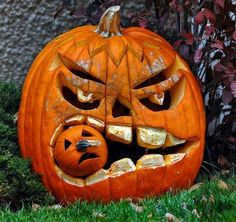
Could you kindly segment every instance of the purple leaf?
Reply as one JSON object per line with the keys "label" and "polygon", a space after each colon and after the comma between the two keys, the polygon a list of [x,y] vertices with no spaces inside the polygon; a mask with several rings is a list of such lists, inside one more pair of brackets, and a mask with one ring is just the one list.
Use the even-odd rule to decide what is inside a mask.
{"label": "purple leaf", "polygon": [[231,136],[227,138],[227,142],[228,141],[232,143],[235,143],[236,141],[236,137],[232,136]]}
{"label": "purple leaf", "polygon": [[207,19],[208,19],[210,23],[214,23],[216,22],[216,18],[214,13],[210,10],[205,8],[202,8],[201,11],[198,12],[195,18],[195,23],[198,24],[202,24],[206,18]]}
{"label": "purple leaf", "polygon": [[211,44],[211,47],[214,48],[220,49],[223,50],[224,49],[224,45],[223,41],[219,40],[215,40],[214,43]]}
{"label": "purple leaf", "polygon": [[227,65],[227,69],[225,73],[226,75],[227,76],[232,78],[230,78],[232,82],[233,79],[232,79],[235,75],[236,77],[236,70],[233,65],[232,63],[228,63]]}
{"label": "purple leaf", "polygon": [[182,55],[184,58],[188,58],[189,56],[189,48],[187,44],[186,43],[182,43],[179,48],[179,52],[181,56]]}
{"label": "purple leaf", "polygon": [[135,13],[130,11],[129,11],[126,16],[129,18],[131,18],[135,16]]}
{"label": "purple leaf", "polygon": [[166,24],[167,20],[169,16],[169,12],[164,13],[161,17],[160,16],[159,23],[160,27],[164,27]]}
{"label": "purple leaf", "polygon": [[226,88],[225,88],[222,93],[222,100],[224,104],[228,104],[232,101],[233,97],[233,96],[230,91]]}
{"label": "purple leaf", "polygon": [[216,22],[216,18],[214,13],[210,10],[209,9],[205,9],[204,11],[204,15],[211,23],[215,23]]}
{"label": "purple leaf", "polygon": [[236,30],[234,30],[233,35],[232,35],[235,42],[236,40]]}
{"label": "purple leaf", "polygon": [[146,28],[148,23],[147,20],[144,19],[140,19],[138,23],[140,27],[145,28]]}
{"label": "purple leaf", "polygon": [[215,30],[215,27],[213,26],[206,26],[205,29],[205,33],[208,38]]}
{"label": "purple leaf", "polygon": [[175,49],[179,48],[180,44],[184,41],[181,39],[178,40],[173,43],[174,48],[177,48]]}
{"label": "purple leaf", "polygon": [[231,82],[231,92],[234,98],[236,98],[236,80],[235,80]]}
{"label": "purple leaf", "polygon": [[194,58],[194,62],[198,63],[199,62],[200,62],[202,55],[202,49],[198,49],[195,51]]}
{"label": "purple leaf", "polygon": [[215,0],[215,3],[221,7],[224,8],[224,0]]}
{"label": "purple leaf", "polygon": [[184,37],[184,41],[185,41],[187,45],[192,45],[194,41],[194,35],[191,33],[186,33],[182,35]]}
{"label": "purple leaf", "polygon": [[183,8],[182,7],[178,0],[172,0],[169,4],[170,7],[177,11],[179,11]]}
{"label": "purple leaf", "polygon": [[226,67],[219,63],[218,63],[213,67],[215,71],[220,72],[224,72],[228,69]]}
{"label": "purple leaf", "polygon": [[198,24],[202,24],[203,23],[205,18],[203,12],[203,10],[202,10],[200,11],[199,11],[195,17],[195,22],[198,26]]}

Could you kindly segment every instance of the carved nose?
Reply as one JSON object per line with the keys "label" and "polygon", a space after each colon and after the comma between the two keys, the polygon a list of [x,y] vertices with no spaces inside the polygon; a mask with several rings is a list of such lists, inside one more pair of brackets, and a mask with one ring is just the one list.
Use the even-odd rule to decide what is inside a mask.
{"label": "carved nose", "polygon": [[77,151],[80,152],[86,152],[88,147],[96,147],[102,144],[101,143],[99,140],[80,140],[76,145]]}
{"label": "carved nose", "polygon": [[131,116],[131,112],[130,108],[127,107],[117,100],[116,101],[113,106],[112,111],[112,112],[113,117],[117,118],[115,117],[127,116]]}

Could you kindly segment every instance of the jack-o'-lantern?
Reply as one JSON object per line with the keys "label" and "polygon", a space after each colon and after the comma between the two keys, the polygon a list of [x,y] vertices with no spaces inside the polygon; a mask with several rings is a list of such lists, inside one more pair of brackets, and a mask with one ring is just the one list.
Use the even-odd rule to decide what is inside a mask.
{"label": "jack-o'-lantern", "polygon": [[49,43],[38,56],[31,68],[25,81],[19,113],[19,140],[23,156],[31,158],[34,170],[41,175],[44,184],[61,202],[71,202],[77,199],[82,199],[92,201],[104,201],[117,200],[128,197],[135,198],[147,196],[158,195],[171,189],[175,190],[187,187],[192,184],[201,164],[203,156],[205,125],[205,118],[202,100],[199,88],[188,66],[165,40],[157,34],[139,27],[120,28],[119,6],[112,6],[103,15],[98,26],[84,26],[76,28],[58,37]]}

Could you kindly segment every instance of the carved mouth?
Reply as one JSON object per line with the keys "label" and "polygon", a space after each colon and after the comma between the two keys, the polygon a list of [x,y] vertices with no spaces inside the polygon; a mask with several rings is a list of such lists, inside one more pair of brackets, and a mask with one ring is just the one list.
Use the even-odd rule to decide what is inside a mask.
{"label": "carved mouth", "polygon": [[[51,152],[53,158],[53,150],[58,136],[64,131],[71,127],[83,124],[89,125],[101,132],[106,128],[105,132],[103,133],[104,139],[105,137],[108,148],[108,158],[104,167],[94,173],[83,178],[74,177],[67,174],[57,165],[55,160],[55,165],[58,176],[68,183],[78,186],[82,186],[96,183],[108,178],[108,177],[112,177],[144,168],[151,168],[162,167],[180,161],[185,157],[186,153],[196,146],[199,141],[188,141],[180,139],[160,128],[138,127],[135,129],[128,127],[117,126],[116,131],[114,125],[112,125],[112,131],[110,125],[105,126],[105,124],[100,120],[94,118],[81,115],[77,115],[63,121],[65,123],[60,124],[55,131],[50,142]],[[85,156],[84,159],[93,158],[95,157]]]}

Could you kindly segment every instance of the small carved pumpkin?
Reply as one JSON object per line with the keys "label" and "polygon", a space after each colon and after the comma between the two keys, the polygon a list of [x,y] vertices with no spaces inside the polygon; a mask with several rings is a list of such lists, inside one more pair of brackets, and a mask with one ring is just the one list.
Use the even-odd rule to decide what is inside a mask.
{"label": "small carved pumpkin", "polygon": [[70,128],[62,133],[58,138],[54,150],[54,158],[59,167],[63,170],[70,175],[74,176],[79,177],[87,176],[93,173],[102,168],[105,164],[107,160],[107,148],[106,143],[102,135],[96,130],[89,126],[83,125],[79,125]]}
{"label": "small carved pumpkin", "polygon": [[49,43],[38,56],[31,68],[25,81],[19,113],[19,140],[23,157],[31,157],[34,170],[41,175],[44,184],[60,201],[71,202],[79,198],[94,201],[109,201],[129,197],[134,198],[154,195],[158,195],[169,190],[182,189],[192,184],[201,164],[203,156],[205,125],[205,118],[202,100],[199,88],[188,66],[165,40],[158,35],[145,29],[137,27],[120,28],[119,6],[113,6],[104,13],[98,26],[84,26],[76,28],[58,37]]}

